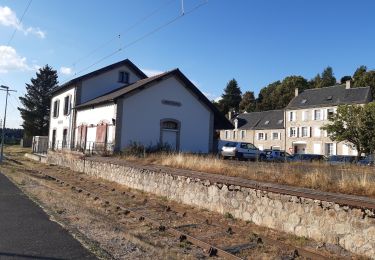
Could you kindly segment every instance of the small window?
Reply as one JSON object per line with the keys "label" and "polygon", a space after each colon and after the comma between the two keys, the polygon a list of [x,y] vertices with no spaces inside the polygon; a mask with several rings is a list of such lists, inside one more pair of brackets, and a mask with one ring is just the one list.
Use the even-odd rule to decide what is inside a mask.
{"label": "small window", "polygon": [[291,127],[290,130],[290,137],[296,137],[297,136],[297,132],[295,127]]}
{"label": "small window", "polygon": [[328,100],[332,100],[333,98],[333,96],[329,96],[325,99]]}
{"label": "small window", "polygon": [[265,124],[266,125],[268,125],[270,121],[269,120],[265,121],[264,125]]}
{"label": "small window", "polygon": [[118,82],[128,84],[129,82],[129,74],[128,72],[120,71],[119,74]]}
{"label": "small window", "polygon": [[227,129],[225,132],[225,139],[229,139],[230,137],[230,133]]}
{"label": "small window", "polygon": [[59,100],[55,100],[53,104],[53,117],[56,118],[59,116]]}
{"label": "small window", "polygon": [[328,119],[329,119],[333,118],[334,114],[334,109],[332,108],[328,109],[327,110],[327,115]]}
{"label": "small window", "polygon": [[177,122],[171,121],[164,121],[162,124],[162,129],[167,129],[178,130],[178,126]]}
{"label": "small window", "polygon": [[274,140],[278,140],[279,138],[279,133],[275,132],[273,133],[272,134],[272,139]]}
{"label": "small window", "polygon": [[245,130],[241,130],[240,135],[241,135],[241,139],[245,139],[246,135],[246,131]]}
{"label": "small window", "polygon": [[233,131],[233,139],[236,139],[236,131]]}
{"label": "small window", "polygon": [[320,120],[321,118],[321,111],[319,110],[314,110],[314,120]]}
{"label": "small window", "polygon": [[264,140],[265,138],[264,133],[258,133],[258,140]]}
{"label": "small window", "polygon": [[282,124],[283,122],[283,120],[281,118],[279,121],[278,119],[278,124]]}
{"label": "small window", "polygon": [[295,112],[291,112],[293,111],[289,112],[289,121],[295,121],[296,117],[296,116]]}
{"label": "small window", "polygon": [[308,101],[306,99],[302,99],[301,102],[301,104],[304,104]]}
{"label": "small window", "polygon": [[302,127],[302,137],[307,137],[308,135],[308,128],[306,127]]}
{"label": "small window", "polygon": [[65,97],[64,100],[64,115],[68,115],[70,114],[71,106],[71,96],[69,95]]}

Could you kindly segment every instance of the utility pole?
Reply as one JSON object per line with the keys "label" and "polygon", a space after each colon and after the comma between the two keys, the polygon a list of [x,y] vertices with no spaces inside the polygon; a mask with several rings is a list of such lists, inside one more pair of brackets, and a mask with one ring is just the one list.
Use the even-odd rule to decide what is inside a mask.
{"label": "utility pole", "polygon": [[6,123],[7,105],[9,92],[17,92],[14,90],[10,90],[8,86],[0,85],[0,90],[6,91],[6,97],[5,108],[3,121],[2,136],[1,144],[0,159],[0,164],[2,164],[3,160],[3,152],[5,141],[5,129]]}

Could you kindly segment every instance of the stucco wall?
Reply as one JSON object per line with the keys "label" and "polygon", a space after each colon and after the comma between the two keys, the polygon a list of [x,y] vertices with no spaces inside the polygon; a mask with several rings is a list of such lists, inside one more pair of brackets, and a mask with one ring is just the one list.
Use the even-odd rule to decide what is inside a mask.
{"label": "stucco wall", "polygon": [[[96,126],[103,122],[108,124],[107,135],[107,143],[114,143],[115,130],[112,119],[116,119],[116,104],[112,103],[108,103],[110,104],[99,105],[95,107],[91,107],[83,109],[77,110],[76,121],[76,126],[78,127],[82,125],[88,125],[87,136],[87,150],[90,143],[96,142]],[[75,132],[78,137],[77,129],[76,127]],[[78,140],[75,141],[78,142]]]}
{"label": "stucco wall", "polygon": [[359,254],[375,259],[375,212],[371,210],[352,208],[334,203],[306,198],[280,194],[243,187],[211,182],[203,178],[201,173],[199,178],[178,176],[178,170],[170,171],[156,171],[144,166],[119,165],[108,162],[100,162],[93,159],[80,159],[76,157],[59,153],[48,153],[48,163],[58,164],[93,176],[102,178],[122,184],[129,187],[162,196],[175,201],[221,213],[231,213],[234,217],[249,221],[253,221],[255,224],[283,231],[300,236],[308,237],[323,242],[337,244],[350,251]]}
{"label": "stucco wall", "polygon": [[[331,140],[328,136],[326,132],[320,129],[322,127],[326,124],[329,123],[328,118],[328,114],[327,110],[330,109],[336,110],[338,107],[331,106],[329,107],[320,107],[318,108],[304,109],[286,110],[286,119],[287,143],[286,145],[288,149],[292,149],[296,143],[305,148],[305,153],[314,154],[326,154],[325,144],[329,143],[333,143],[333,154],[342,155],[355,155],[358,153],[356,151],[350,148],[348,149],[344,148],[345,143],[338,143]],[[299,128],[299,136],[291,137],[289,132],[291,127]],[[301,136],[301,127],[308,127],[308,136],[304,137]],[[318,120],[314,120],[314,110],[319,110],[321,118]],[[295,113],[295,120],[290,122],[289,116],[290,111]],[[304,111],[308,111],[308,115],[304,117],[303,115]]]}
{"label": "stucco wall", "polygon": [[[280,147],[281,150],[285,150],[285,129],[276,129],[268,130],[270,129],[260,130],[246,130],[236,129],[234,130],[220,130],[220,140],[224,141],[225,140],[229,141],[244,142],[248,142],[253,144],[257,147],[262,150],[266,149],[270,149],[273,147]],[[258,133],[262,133],[267,134],[267,140],[258,140]],[[272,133],[279,133],[279,139],[273,141]],[[225,131],[229,131],[228,136],[231,138],[226,138]],[[245,135],[242,139],[241,131],[245,131]],[[236,132],[236,138],[233,138],[233,132]]]}
{"label": "stucco wall", "polygon": [[[66,128],[68,129],[68,143],[70,140],[71,132],[70,130],[73,118],[73,110],[70,111],[69,115],[64,115],[64,98],[69,95],[71,96],[71,104],[72,108],[74,106],[75,98],[75,88],[71,88],[53,97],[51,101],[50,123],[49,134],[49,141],[51,144],[52,140],[52,132],[55,128],[56,130],[56,141],[60,141],[60,143],[63,139],[63,129]],[[59,115],[57,118],[53,117],[54,103],[56,100],[60,100]]]}
{"label": "stucco wall", "polygon": [[124,83],[118,82],[118,74],[120,71],[129,72],[129,84],[133,83],[139,80],[140,78],[134,74],[132,70],[130,70],[126,65],[121,67],[117,68],[101,74],[95,77],[90,78],[82,82],[81,91],[81,99],[78,103],[83,103],[97,97],[102,95],[114,89],[124,86]]}
{"label": "stucco wall", "polygon": [[[122,111],[117,113],[122,114],[121,125],[121,150],[132,142],[140,143],[146,146],[155,145],[160,141],[160,120],[165,119],[173,119],[180,121],[180,150],[187,152],[198,152],[207,153],[210,149],[210,138],[212,138],[210,132],[214,132],[210,123],[212,112],[204,105],[189,91],[185,88],[181,82],[174,77],[170,77],[149,87],[122,100]],[[164,100],[178,102],[180,106],[169,105],[162,102]]]}

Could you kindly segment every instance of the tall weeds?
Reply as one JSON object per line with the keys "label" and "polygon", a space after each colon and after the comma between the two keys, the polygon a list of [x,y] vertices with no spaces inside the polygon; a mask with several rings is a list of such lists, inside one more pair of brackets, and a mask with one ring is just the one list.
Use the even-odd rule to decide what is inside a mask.
{"label": "tall weeds", "polygon": [[176,168],[185,169],[245,178],[254,180],[284,184],[315,189],[326,191],[375,197],[375,168],[353,165],[341,165],[335,166],[322,163],[305,163],[301,162],[295,163],[236,162],[223,160],[211,155],[199,155],[179,153],[174,154],[160,153],[148,154],[145,158],[141,158],[132,156],[122,156],[122,158],[131,161],[135,161],[147,164],[156,164]]}

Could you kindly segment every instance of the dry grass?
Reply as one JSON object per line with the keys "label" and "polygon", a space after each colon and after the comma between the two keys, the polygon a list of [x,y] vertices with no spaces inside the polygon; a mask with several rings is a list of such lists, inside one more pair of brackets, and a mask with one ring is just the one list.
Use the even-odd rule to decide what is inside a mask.
{"label": "dry grass", "polygon": [[141,158],[130,156],[122,156],[121,158],[131,161],[135,161],[147,164],[155,164],[173,167],[174,168],[186,169],[216,174],[221,174],[236,177],[240,177],[254,180],[278,183],[321,190],[326,191],[375,197],[375,168],[353,165],[329,165],[325,163],[273,163],[251,162],[238,162],[222,160],[214,156],[196,155],[179,153],[177,154],[150,154],[145,158]]}

